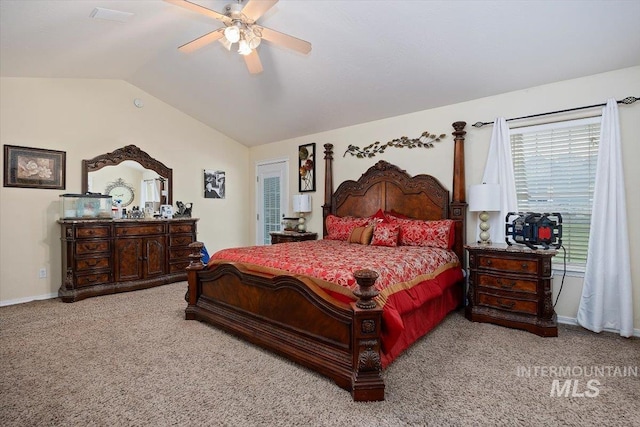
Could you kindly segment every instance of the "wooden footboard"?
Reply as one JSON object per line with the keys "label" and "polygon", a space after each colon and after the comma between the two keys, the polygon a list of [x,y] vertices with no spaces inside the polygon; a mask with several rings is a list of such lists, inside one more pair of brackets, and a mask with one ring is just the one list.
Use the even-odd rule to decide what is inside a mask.
{"label": "wooden footboard", "polygon": [[188,272],[188,282],[186,318],[205,321],[266,349],[271,350],[334,380],[339,386],[350,391],[355,401],[373,401],[384,400],[384,383],[381,376],[380,337],[382,312],[373,299],[377,294],[374,285],[378,273],[368,270],[360,270],[354,274],[360,289],[354,292],[359,299],[355,302],[347,304],[332,298],[312,282],[301,276],[281,276],[273,277],[245,271],[239,266],[231,263],[218,265],[210,269],[201,263],[202,242],[195,242],[190,245],[193,251]]}

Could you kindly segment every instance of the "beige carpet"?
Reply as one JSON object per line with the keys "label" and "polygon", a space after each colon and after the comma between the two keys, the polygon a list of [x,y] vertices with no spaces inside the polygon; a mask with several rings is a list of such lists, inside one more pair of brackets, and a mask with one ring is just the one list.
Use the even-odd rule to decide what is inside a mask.
{"label": "beige carpet", "polygon": [[[398,358],[384,373],[387,388],[385,402],[354,403],[349,394],[329,380],[199,322],[183,320],[185,282],[152,289],[94,298],[67,305],[56,299],[0,308],[0,426],[189,426],[328,425],[351,426],[468,425],[599,425],[640,426],[640,339],[623,339],[613,334],[594,334],[576,327],[560,326],[559,338],[541,338],[531,334],[492,325],[468,322],[460,313],[452,313],[439,327]],[[554,379],[577,385],[575,394],[585,393],[584,397],[561,396],[550,396]],[[617,376],[614,370],[608,375],[587,376],[594,367],[635,367],[638,376]],[[570,375],[550,376],[549,370],[570,367]],[[519,367],[529,368],[531,377],[519,375]],[[600,384],[587,389],[588,380],[597,380]]]}

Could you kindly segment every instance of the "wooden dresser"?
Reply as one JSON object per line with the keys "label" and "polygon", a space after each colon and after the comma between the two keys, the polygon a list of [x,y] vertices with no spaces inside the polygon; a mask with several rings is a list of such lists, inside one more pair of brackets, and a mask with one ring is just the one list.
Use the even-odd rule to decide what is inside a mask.
{"label": "wooden dresser", "polygon": [[472,321],[493,323],[509,327],[523,329],[541,336],[557,336],[557,327],[556,314],[553,309],[551,285],[552,277],[551,259],[558,253],[554,250],[532,250],[526,247],[504,245],[472,245],[466,246],[469,256],[469,276],[467,298],[466,317]]}
{"label": "wooden dresser", "polygon": [[312,232],[306,232],[304,233],[292,231],[284,231],[280,232],[270,232],[271,239],[271,243],[274,244],[289,242],[296,242],[310,240],[316,240],[318,235]]}
{"label": "wooden dresser", "polygon": [[189,250],[188,245],[196,240],[196,218],[180,219],[118,220],[60,220],[62,251],[62,284],[57,294],[65,302],[74,302],[90,297],[140,289],[186,280],[186,268],[189,264]]}

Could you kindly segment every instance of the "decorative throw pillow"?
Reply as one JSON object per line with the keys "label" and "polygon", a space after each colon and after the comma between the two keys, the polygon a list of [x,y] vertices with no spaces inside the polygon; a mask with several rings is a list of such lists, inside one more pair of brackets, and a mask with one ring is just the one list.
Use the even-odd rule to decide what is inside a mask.
{"label": "decorative throw pillow", "polygon": [[388,219],[382,209],[379,209],[376,213],[368,218],[369,219],[369,223],[370,225],[374,225],[381,222],[389,222]]}
{"label": "decorative throw pillow", "polygon": [[357,227],[352,231],[348,241],[351,243],[356,243],[364,245],[368,245],[371,241],[373,233],[373,226]]}
{"label": "decorative throw pillow", "polygon": [[368,223],[368,218],[359,218],[347,216],[348,217],[340,217],[333,215],[327,215],[326,222],[327,234],[326,239],[335,240],[348,241],[349,238],[352,232],[355,228],[364,226]]}
{"label": "decorative throw pillow", "polygon": [[372,246],[383,246],[394,247],[398,245],[398,237],[400,225],[396,223],[379,223],[375,225],[375,226],[371,243]]}
{"label": "decorative throw pillow", "polygon": [[397,222],[400,226],[399,241],[399,245],[416,246],[426,246],[447,249],[452,249],[454,242],[455,233],[454,220],[440,220],[428,221],[416,220],[398,219]]}
{"label": "decorative throw pillow", "polygon": [[398,219],[413,219],[405,215],[399,213],[393,210],[390,211],[385,211],[384,214],[386,218],[391,221]]}

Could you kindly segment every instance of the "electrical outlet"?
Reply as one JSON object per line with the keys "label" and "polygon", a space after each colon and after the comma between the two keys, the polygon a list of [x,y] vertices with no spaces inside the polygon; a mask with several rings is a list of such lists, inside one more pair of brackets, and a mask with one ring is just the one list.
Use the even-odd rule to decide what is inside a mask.
{"label": "electrical outlet", "polygon": [[41,268],[39,271],[39,278],[46,278],[47,276],[47,272],[46,268]]}

